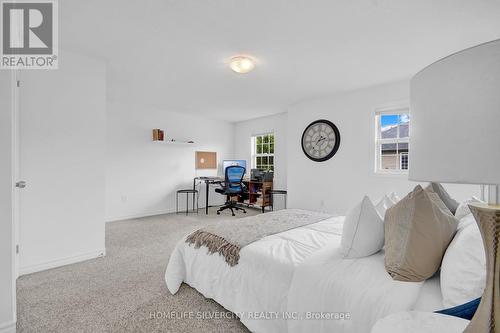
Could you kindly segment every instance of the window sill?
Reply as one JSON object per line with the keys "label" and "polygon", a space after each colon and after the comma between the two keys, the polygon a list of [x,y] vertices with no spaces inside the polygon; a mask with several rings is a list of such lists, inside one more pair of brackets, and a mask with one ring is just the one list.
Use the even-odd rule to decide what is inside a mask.
{"label": "window sill", "polygon": [[408,178],[408,171],[376,171],[373,173],[377,176],[382,177],[393,177]]}

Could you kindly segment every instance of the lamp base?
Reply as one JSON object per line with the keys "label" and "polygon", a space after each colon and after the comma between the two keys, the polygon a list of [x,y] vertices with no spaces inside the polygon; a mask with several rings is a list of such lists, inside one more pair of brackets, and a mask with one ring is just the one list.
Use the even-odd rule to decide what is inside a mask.
{"label": "lamp base", "polygon": [[486,257],[486,284],[484,292],[477,310],[474,316],[464,332],[471,333],[481,333],[500,332],[500,250],[499,246],[500,236],[500,206],[477,203],[474,203],[469,205],[479,227],[482,237],[484,245]]}

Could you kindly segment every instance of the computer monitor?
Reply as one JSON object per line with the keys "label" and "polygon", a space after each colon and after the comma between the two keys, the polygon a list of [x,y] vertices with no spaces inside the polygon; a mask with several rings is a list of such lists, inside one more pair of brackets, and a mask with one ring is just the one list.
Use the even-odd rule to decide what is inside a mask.
{"label": "computer monitor", "polygon": [[227,167],[232,166],[241,166],[247,169],[247,165],[246,160],[224,160],[223,163],[223,172],[225,176],[225,171]]}

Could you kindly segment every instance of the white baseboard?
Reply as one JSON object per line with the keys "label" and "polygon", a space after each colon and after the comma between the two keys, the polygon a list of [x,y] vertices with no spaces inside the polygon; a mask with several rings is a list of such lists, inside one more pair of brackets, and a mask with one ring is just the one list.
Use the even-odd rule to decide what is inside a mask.
{"label": "white baseboard", "polygon": [[[171,214],[176,212],[175,209],[167,209],[169,210],[164,210],[149,212],[145,212],[137,214],[128,215],[113,217],[107,217],[105,222],[107,223],[109,222],[113,222],[131,219],[154,216],[159,215],[167,214]],[[205,209],[205,208],[204,204],[203,206],[199,206],[199,210]],[[182,208],[180,206],[179,208],[179,212],[183,212]],[[219,205],[223,203],[217,204],[218,203],[210,205]]]}
{"label": "white baseboard", "polygon": [[19,274],[20,276],[45,270],[67,265],[101,257],[105,257],[106,249],[102,249],[96,251],[63,258],[49,261],[44,263],[24,267],[20,267]]}
{"label": "white baseboard", "polygon": [[[123,215],[111,217],[106,217],[105,223],[119,221],[138,218],[154,216],[159,215],[175,213],[175,209],[164,209],[166,210],[161,210],[148,212],[144,212],[136,214],[127,215]],[[215,206],[224,204],[224,201],[220,200],[222,201],[212,202],[211,201],[210,206],[214,205]],[[201,201],[199,207],[199,210],[205,209],[205,204],[201,205]],[[185,207],[186,206],[182,207],[179,207],[179,212],[182,212]]]}
{"label": "white baseboard", "polygon": [[167,210],[163,210],[151,212],[147,212],[136,214],[120,216],[106,218],[106,223],[124,220],[139,218],[153,216],[166,214],[175,213],[175,210],[169,209]]}
{"label": "white baseboard", "polygon": [[0,323],[0,333],[15,333],[16,331],[16,322],[14,321],[10,321],[12,322]]}

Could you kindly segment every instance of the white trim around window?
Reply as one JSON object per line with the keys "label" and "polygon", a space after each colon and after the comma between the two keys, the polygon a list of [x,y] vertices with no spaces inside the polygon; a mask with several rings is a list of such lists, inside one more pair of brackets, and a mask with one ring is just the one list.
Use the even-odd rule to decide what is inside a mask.
{"label": "white trim around window", "polygon": [[[375,151],[374,172],[380,175],[408,175],[409,159],[409,135],[401,136],[399,118],[398,119],[398,124],[393,127],[396,131],[394,137],[387,138],[383,138],[382,131],[381,120],[383,116],[388,116],[392,115],[397,116],[409,116],[410,111],[407,103],[404,103],[375,109],[375,143],[374,147]],[[383,155],[382,150],[383,146],[390,147],[394,146],[394,153],[389,152]],[[405,147],[404,151],[399,151],[400,147]],[[409,121],[407,121],[408,125],[409,127]]]}
{"label": "white trim around window", "polygon": [[[252,136],[251,141],[251,168],[254,169],[255,168],[263,170],[270,170],[274,171],[275,155],[275,136],[273,132],[268,133],[256,134]],[[258,151],[257,142],[259,137],[261,141],[260,147],[260,151]],[[268,142],[263,142],[265,141],[264,137],[267,137]],[[257,160],[260,159],[260,162]]]}

